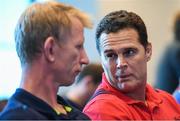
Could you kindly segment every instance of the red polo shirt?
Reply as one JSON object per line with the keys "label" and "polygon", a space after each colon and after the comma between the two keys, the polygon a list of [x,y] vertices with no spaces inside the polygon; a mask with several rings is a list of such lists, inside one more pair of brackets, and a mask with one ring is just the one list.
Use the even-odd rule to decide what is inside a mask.
{"label": "red polo shirt", "polygon": [[93,120],[134,120],[166,120],[170,119],[171,120],[176,119],[180,119],[180,105],[177,104],[171,95],[163,91],[159,90],[154,90],[151,86],[147,84],[146,89],[146,96],[147,106],[141,101],[134,100],[126,96],[122,93],[116,89],[111,86],[108,82],[104,74],[103,75],[102,83],[99,86],[97,90],[102,89],[106,90],[111,93],[105,94],[101,94],[92,99],[85,107],[83,111],[86,114]]}

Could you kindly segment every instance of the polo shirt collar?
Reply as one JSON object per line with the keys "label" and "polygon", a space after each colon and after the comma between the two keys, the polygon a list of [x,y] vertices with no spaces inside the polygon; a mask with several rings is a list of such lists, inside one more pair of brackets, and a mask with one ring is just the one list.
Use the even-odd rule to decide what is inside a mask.
{"label": "polo shirt collar", "polygon": [[[142,103],[142,101],[136,100],[133,99],[125,95],[119,90],[110,85],[110,84],[107,79],[104,73],[102,75],[102,82],[100,86],[99,87],[99,88],[103,88],[109,91],[110,92],[111,92],[123,100],[128,104],[130,105],[133,104]],[[149,102],[153,104],[151,105],[155,105],[153,107],[158,105],[163,102],[162,101],[162,100],[158,98],[158,94],[151,86],[147,84],[146,87],[146,97],[149,104]]]}
{"label": "polo shirt collar", "polygon": [[[53,115],[53,117],[56,117],[58,115],[54,109],[48,104],[44,101],[37,97],[36,97],[30,93],[23,89],[19,88],[18,88],[12,98],[16,99],[24,103],[25,104],[27,104],[27,106],[31,107],[36,110],[44,114],[49,115]],[[70,114],[71,116],[72,110],[72,108],[68,106],[68,105],[64,100],[62,97],[58,96],[57,97],[57,102],[65,107],[66,110],[69,116]],[[60,115],[65,118],[68,115],[61,114]]]}
{"label": "polo shirt collar", "polygon": [[37,97],[36,97],[30,93],[23,89],[19,88],[17,90],[16,88],[15,96],[14,94],[12,98],[14,98],[24,103],[25,104],[27,104],[27,106],[31,107],[36,110],[40,112],[47,113],[51,113],[51,115],[53,111],[55,115],[57,113],[51,108],[49,104],[48,104],[44,101]]}

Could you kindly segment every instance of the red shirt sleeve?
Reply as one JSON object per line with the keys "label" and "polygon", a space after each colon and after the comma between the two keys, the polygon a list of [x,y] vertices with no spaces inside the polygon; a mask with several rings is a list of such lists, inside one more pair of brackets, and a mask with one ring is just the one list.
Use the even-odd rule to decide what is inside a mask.
{"label": "red shirt sleeve", "polygon": [[128,113],[127,109],[123,109],[122,106],[119,105],[119,106],[111,100],[95,100],[97,101],[92,101],[86,105],[83,111],[86,115],[87,115],[93,120],[117,120],[115,119],[119,120],[124,119],[122,120],[127,120],[131,119],[129,114]]}

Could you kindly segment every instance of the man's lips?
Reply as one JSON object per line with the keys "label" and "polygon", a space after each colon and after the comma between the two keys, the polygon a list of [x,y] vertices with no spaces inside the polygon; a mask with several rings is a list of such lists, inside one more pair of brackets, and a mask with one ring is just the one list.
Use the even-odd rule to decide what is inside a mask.
{"label": "man's lips", "polygon": [[119,78],[126,78],[130,76],[130,74],[125,74],[127,75],[120,75]]}
{"label": "man's lips", "polygon": [[76,72],[77,76],[81,71],[82,70],[77,70]]}
{"label": "man's lips", "polygon": [[116,79],[120,80],[124,80],[128,79],[131,75],[132,74],[122,74],[124,75],[116,76]]}

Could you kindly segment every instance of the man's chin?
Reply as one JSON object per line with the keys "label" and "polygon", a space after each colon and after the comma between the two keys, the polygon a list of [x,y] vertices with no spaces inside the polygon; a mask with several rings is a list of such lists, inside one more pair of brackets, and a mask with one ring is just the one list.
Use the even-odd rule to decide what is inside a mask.
{"label": "man's chin", "polygon": [[74,83],[74,79],[73,81],[69,81],[69,84],[68,82],[66,86],[70,86]]}
{"label": "man's chin", "polygon": [[127,85],[125,81],[124,83],[121,83],[117,85],[119,90],[123,92],[129,92],[130,90],[129,85],[128,87],[128,83]]}
{"label": "man's chin", "polygon": [[74,83],[74,79],[70,80],[68,80],[64,81],[63,85],[59,85],[62,86],[70,86]]}

